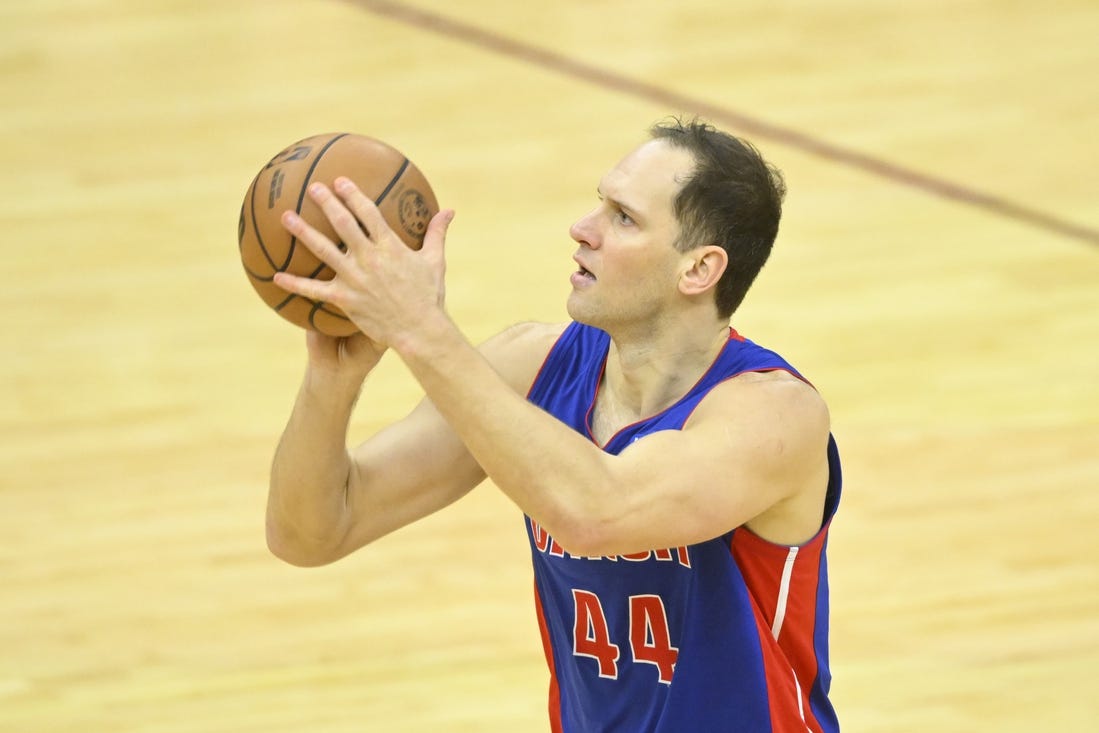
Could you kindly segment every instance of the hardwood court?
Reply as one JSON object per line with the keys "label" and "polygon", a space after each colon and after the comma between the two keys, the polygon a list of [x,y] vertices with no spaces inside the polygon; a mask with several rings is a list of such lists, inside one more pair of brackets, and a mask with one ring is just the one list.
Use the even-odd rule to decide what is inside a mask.
{"label": "hardwood court", "polygon": [[[521,319],[561,319],[572,264],[567,225],[594,204],[597,179],[665,114],[699,112],[752,139],[787,176],[790,192],[776,253],[735,322],[740,331],[785,353],[828,398],[845,463],[845,497],[831,537],[833,698],[849,732],[1095,730],[1099,719],[1093,684],[1099,663],[1099,181],[1098,6],[1088,0],[1052,3],[716,2],[442,2],[39,0],[0,7],[0,218],[4,230],[0,445],[0,731],[7,733],[546,731],[545,684],[521,514],[488,483],[463,502],[330,567],[299,571],[267,554],[262,527],[268,463],[304,367],[303,335],[270,313],[244,280],[234,242],[239,202],[255,170],[285,143],[313,133],[349,129],[389,140],[416,158],[444,204],[459,211],[449,239],[449,309],[475,341]],[[375,409],[355,416],[355,440],[409,409],[419,393],[395,359],[387,359],[367,384]]]}

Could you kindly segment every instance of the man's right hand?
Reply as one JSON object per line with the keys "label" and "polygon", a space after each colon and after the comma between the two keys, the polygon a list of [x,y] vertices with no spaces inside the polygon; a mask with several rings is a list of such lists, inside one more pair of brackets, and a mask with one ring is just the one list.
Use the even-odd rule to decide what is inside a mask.
{"label": "man's right hand", "polygon": [[334,337],[310,330],[307,334],[307,347],[310,372],[322,378],[342,381],[349,380],[361,383],[367,374],[378,364],[386,348],[360,332],[346,337]]}

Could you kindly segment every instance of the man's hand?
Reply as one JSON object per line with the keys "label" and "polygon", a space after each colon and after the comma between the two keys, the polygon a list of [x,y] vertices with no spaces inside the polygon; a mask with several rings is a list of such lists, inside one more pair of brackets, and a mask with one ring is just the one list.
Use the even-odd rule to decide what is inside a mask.
{"label": "man's hand", "polygon": [[335,337],[309,330],[307,334],[307,346],[310,372],[328,379],[345,379],[361,382],[380,360],[386,348],[360,332],[346,337]]}
{"label": "man's hand", "polygon": [[341,309],[378,348],[390,346],[417,328],[432,311],[442,313],[445,295],[445,261],[443,252],[446,232],[453,215],[451,210],[439,211],[429,224],[421,251],[412,250],[392,231],[375,204],[348,179],[341,177],[334,182],[335,192],[320,183],[311,184],[308,193],[320,207],[340,237],[342,247],[321,234],[293,212],[287,210],[282,217],[283,226],[335,272],[333,280],[323,281],[281,273],[275,275],[275,283],[289,292],[314,300],[328,302]]}

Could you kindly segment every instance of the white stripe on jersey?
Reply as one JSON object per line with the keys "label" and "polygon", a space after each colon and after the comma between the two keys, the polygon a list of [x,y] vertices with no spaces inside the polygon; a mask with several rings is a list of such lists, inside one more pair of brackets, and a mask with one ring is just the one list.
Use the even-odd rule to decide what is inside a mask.
{"label": "white stripe on jersey", "polygon": [[794,563],[799,547],[791,547],[785,562],[781,579],[774,619],[771,631],[774,638],[778,639],[785,617]]}

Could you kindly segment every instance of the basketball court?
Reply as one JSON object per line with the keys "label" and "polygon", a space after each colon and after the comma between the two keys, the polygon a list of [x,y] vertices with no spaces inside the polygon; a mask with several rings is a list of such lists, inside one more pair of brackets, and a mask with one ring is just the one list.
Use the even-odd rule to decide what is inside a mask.
{"label": "basketball court", "polygon": [[[497,2],[39,0],[0,7],[0,131],[0,210],[4,239],[0,449],[0,731],[4,733],[545,732],[547,675],[533,607],[530,563],[521,514],[488,482],[455,506],[324,569],[293,569],[267,553],[263,525],[268,465],[304,369],[304,333],[274,315],[249,287],[236,250],[240,202],[257,169],[288,143],[315,133],[353,131],[390,141],[416,160],[444,206],[458,211],[448,241],[448,309],[474,342],[520,320],[563,320],[574,248],[567,227],[595,204],[598,178],[667,114],[697,114],[752,141],[784,172],[790,190],[774,255],[733,323],[742,334],[784,353],[828,399],[845,468],[844,496],[831,536],[833,698],[845,730],[867,733],[1087,731],[1099,728],[1094,682],[1099,664],[1099,353],[1099,5],[1088,0],[1035,4],[989,1],[904,3],[567,0],[542,6]],[[356,413],[351,438],[360,440],[415,405],[420,392],[392,355],[366,383],[374,410]]]}

